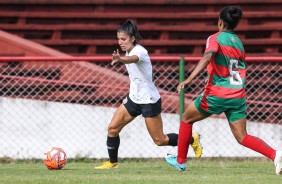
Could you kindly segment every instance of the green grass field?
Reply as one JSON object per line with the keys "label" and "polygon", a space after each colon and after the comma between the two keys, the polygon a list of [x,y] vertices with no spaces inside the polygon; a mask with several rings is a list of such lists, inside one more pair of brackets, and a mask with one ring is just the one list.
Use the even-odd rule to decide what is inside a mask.
{"label": "green grass field", "polygon": [[178,172],[161,160],[139,161],[133,161],[125,160],[121,161],[119,169],[103,170],[96,170],[93,168],[101,162],[97,161],[71,161],[61,170],[49,170],[39,161],[19,161],[0,164],[0,183],[11,184],[15,183],[36,184],[66,183],[89,184],[143,184],[189,184],[195,184],[199,183],[212,184],[239,184],[282,184],[282,175],[278,176],[274,174],[274,166],[271,161],[259,159],[246,160],[212,159],[201,159],[197,160],[193,159],[189,161],[187,170],[183,172]]}

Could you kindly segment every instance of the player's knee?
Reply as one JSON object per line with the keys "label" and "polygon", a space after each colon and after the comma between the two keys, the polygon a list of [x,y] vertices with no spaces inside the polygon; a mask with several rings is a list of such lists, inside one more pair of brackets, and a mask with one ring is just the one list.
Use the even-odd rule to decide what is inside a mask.
{"label": "player's knee", "polygon": [[120,133],[120,129],[116,127],[109,125],[108,128],[108,135],[112,136],[116,136]]}

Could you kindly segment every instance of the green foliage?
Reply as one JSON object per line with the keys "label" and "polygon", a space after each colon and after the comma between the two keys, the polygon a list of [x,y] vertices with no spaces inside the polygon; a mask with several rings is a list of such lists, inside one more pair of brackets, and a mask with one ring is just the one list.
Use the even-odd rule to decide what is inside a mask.
{"label": "green foliage", "polygon": [[254,184],[277,184],[282,182],[282,176],[276,176],[274,173],[274,166],[272,162],[268,160],[263,160],[259,159],[255,160],[229,159],[193,159],[188,161],[188,169],[183,172],[179,172],[169,166],[161,159],[155,159],[138,161],[134,160],[121,160],[121,162],[118,169],[102,170],[95,170],[94,167],[100,164],[101,160],[85,159],[71,159],[62,170],[48,170],[40,160],[35,160],[7,162],[7,158],[5,163],[1,158],[0,171],[0,183],[7,183],[11,184],[15,183],[20,184],[34,183],[39,184],[61,183],[98,184],[102,183],[113,184],[171,184],[184,184],[191,183],[195,184],[202,183],[231,184],[235,183]]}

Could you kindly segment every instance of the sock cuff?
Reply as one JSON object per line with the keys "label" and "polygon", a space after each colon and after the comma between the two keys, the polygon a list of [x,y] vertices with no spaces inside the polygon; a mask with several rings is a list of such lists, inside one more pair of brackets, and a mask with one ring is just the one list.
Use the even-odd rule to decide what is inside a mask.
{"label": "sock cuff", "polygon": [[119,135],[115,137],[111,137],[107,136],[107,140],[115,140],[119,139]]}
{"label": "sock cuff", "polygon": [[247,135],[243,138],[242,143],[244,146],[246,142],[251,136],[247,134]]}
{"label": "sock cuff", "polygon": [[182,126],[188,127],[192,127],[194,125],[189,123],[188,122],[182,121],[181,121],[180,124]]}
{"label": "sock cuff", "polygon": [[178,140],[178,134],[174,133],[170,133],[166,135],[169,137],[168,145],[173,146],[177,146]]}
{"label": "sock cuff", "polygon": [[114,146],[112,145],[116,146],[119,146],[120,142],[120,137],[119,136],[113,137],[109,137],[108,135],[107,140],[107,145],[110,146]]}

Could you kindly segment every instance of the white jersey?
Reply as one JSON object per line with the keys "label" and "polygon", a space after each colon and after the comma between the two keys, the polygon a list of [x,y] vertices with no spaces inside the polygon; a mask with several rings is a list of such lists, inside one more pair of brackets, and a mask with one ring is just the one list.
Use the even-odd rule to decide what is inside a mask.
{"label": "white jersey", "polygon": [[138,44],[129,52],[130,53],[126,52],[126,56],[131,56],[135,55],[139,57],[139,61],[136,63],[125,64],[129,75],[130,81],[130,91],[129,96],[132,101],[138,104],[144,104],[155,103],[160,99],[160,95],[153,81],[152,68],[152,66],[150,58],[148,54],[148,52],[145,48]]}

